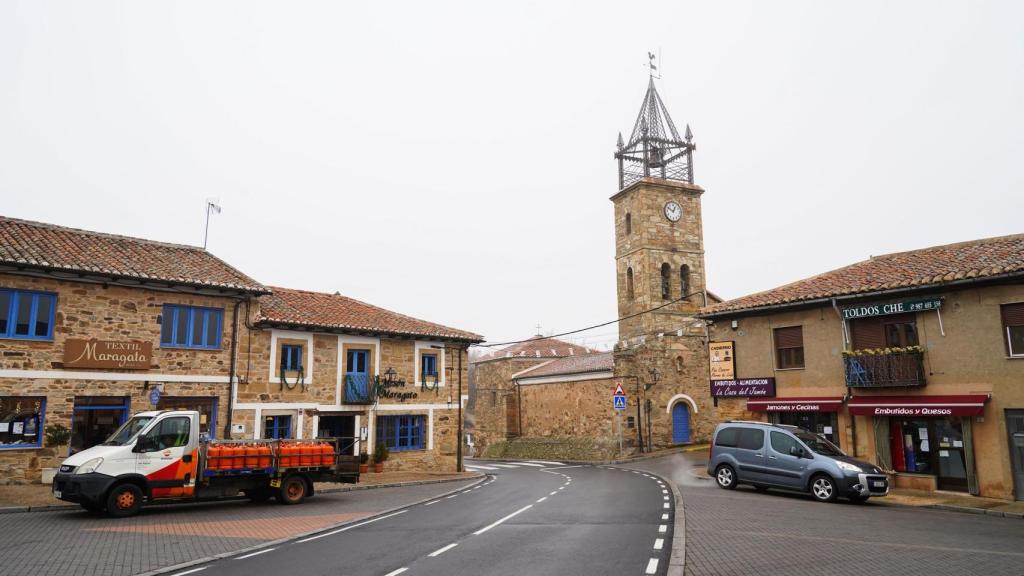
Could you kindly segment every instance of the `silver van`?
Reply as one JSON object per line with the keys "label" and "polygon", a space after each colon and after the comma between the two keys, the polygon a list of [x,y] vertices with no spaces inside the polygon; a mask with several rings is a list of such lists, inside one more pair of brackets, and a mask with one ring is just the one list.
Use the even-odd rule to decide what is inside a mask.
{"label": "silver van", "polygon": [[819,501],[830,502],[841,496],[855,502],[864,502],[873,496],[886,496],[889,491],[889,478],[875,465],[848,457],[837,447],[822,436],[798,427],[748,421],[730,421],[718,425],[714,434],[707,470],[721,488],[732,489],[741,484],[751,485],[760,490],[776,488],[808,492]]}

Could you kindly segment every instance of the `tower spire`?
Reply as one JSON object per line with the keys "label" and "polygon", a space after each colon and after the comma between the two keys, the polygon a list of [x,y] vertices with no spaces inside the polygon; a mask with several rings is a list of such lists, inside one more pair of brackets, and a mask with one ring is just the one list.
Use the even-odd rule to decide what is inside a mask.
{"label": "tower spire", "polygon": [[692,154],[696,147],[692,140],[692,134],[687,124],[685,138],[681,137],[656,88],[654,72],[656,68],[653,54],[648,52],[650,71],[649,82],[641,108],[628,141],[617,145],[615,156],[619,164],[619,188],[623,189],[645,176],[693,183]]}

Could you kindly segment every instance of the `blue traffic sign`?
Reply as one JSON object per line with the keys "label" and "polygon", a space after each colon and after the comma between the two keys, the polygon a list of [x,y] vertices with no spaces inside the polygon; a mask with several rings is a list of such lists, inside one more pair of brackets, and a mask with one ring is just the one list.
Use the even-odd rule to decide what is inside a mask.
{"label": "blue traffic sign", "polygon": [[625,410],[627,407],[626,397],[624,396],[617,395],[613,397],[613,408],[616,410]]}

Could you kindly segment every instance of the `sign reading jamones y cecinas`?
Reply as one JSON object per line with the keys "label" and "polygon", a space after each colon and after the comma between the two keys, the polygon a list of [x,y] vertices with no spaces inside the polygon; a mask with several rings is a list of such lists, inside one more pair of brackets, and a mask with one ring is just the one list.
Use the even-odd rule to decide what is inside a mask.
{"label": "sign reading jamones y cecinas", "polygon": [[152,361],[152,343],[140,341],[118,341],[91,339],[69,339],[65,341],[64,356],[64,368],[73,368],[132,369],[137,370],[149,369]]}

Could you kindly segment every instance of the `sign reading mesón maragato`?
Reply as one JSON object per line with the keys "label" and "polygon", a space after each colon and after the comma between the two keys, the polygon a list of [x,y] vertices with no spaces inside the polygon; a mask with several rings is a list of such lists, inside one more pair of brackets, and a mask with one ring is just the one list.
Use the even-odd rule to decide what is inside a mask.
{"label": "sign reading mes\u00f3n maragato", "polygon": [[89,368],[145,370],[150,368],[152,357],[152,343],[140,341],[118,341],[91,339],[69,339],[65,341],[64,356],[64,368]]}

